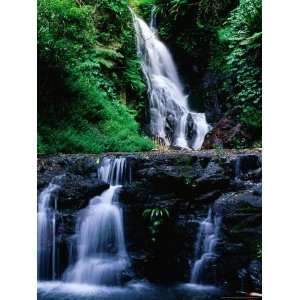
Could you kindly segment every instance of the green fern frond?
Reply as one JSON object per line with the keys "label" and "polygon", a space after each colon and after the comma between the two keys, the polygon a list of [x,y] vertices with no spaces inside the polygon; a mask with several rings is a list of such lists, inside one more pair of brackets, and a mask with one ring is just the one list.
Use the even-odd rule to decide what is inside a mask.
{"label": "green fern frond", "polygon": [[111,69],[115,64],[115,62],[114,61],[103,58],[100,58],[98,59],[100,64],[104,65],[106,68]]}
{"label": "green fern frond", "polygon": [[119,59],[123,58],[123,55],[115,50],[116,49],[102,47],[98,45],[95,48],[96,52],[96,56],[97,55],[114,59]]}

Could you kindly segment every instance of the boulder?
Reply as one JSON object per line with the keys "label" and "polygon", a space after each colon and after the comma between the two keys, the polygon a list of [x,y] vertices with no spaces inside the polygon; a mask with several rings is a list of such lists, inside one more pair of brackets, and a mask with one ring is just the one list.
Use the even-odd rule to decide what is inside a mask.
{"label": "boulder", "polygon": [[238,140],[252,140],[253,138],[252,134],[238,121],[238,114],[240,110],[238,107],[236,107],[226,112],[219,121],[215,125],[210,133],[208,133],[203,144],[202,149],[212,149],[216,144],[226,149],[235,148],[235,142]]}

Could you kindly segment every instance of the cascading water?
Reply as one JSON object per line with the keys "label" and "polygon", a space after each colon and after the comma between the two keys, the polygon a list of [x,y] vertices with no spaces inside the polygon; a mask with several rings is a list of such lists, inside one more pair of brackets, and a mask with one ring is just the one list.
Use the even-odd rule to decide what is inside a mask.
{"label": "cascading water", "polygon": [[195,262],[192,269],[191,276],[191,280],[190,278],[191,283],[202,283],[204,278],[206,268],[208,264],[216,258],[215,247],[218,240],[218,233],[220,225],[220,221],[221,221],[220,217],[214,216],[213,218],[211,209],[210,207],[207,217],[200,224],[197,240],[196,246],[195,257],[198,258]]}
{"label": "cascading water", "polygon": [[56,275],[56,245],[55,241],[56,219],[56,215],[57,191],[61,188],[57,184],[50,183],[40,194],[38,200],[38,206],[37,221],[38,235],[37,237],[38,243],[37,247],[38,251],[38,279],[41,280],[50,279],[54,280]]}
{"label": "cascading water", "polygon": [[141,60],[141,67],[147,82],[149,98],[150,126],[150,131],[153,136],[163,140],[165,144],[183,148],[200,149],[203,143],[205,136],[210,129],[210,125],[206,121],[205,113],[196,113],[189,110],[187,99],[187,95],[184,94],[184,89],[180,80],[171,54],[167,48],[158,38],[155,27],[156,23],[154,10],[152,10],[150,27],[131,10],[133,15],[134,25],[136,33],[138,55]]}
{"label": "cascading water", "polygon": [[64,280],[68,282],[85,283],[103,285],[119,285],[121,280],[121,275],[128,265],[129,261],[125,245],[122,217],[122,212],[117,203],[119,190],[126,181],[130,181],[130,168],[128,168],[125,158],[104,158],[98,171],[99,179],[110,184],[110,188],[102,193],[102,194],[91,199],[87,208],[82,211],[77,221],[76,230],[77,261],[67,269],[64,275]]}

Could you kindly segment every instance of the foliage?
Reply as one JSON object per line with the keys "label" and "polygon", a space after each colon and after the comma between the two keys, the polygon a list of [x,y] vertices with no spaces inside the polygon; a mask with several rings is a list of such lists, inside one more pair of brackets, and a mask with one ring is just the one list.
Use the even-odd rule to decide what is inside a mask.
{"label": "foliage", "polygon": [[241,0],[239,5],[236,9],[232,11],[229,17],[225,23],[225,27],[219,31],[219,38],[221,42],[227,43],[229,51],[226,57],[227,69],[230,76],[230,82],[233,89],[232,97],[227,100],[232,102],[231,105],[240,105],[242,108],[242,112],[239,117],[242,123],[256,130],[261,130],[261,64],[261,39],[262,35],[261,30],[261,0]]}
{"label": "foliage", "polygon": [[194,182],[193,184],[193,177],[185,177],[184,179],[184,183],[185,185],[195,187],[196,186]]}
{"label": "foliage", "polygon": [[[236,137],[232,139],[232,144],[234,149],[244,149],[248,147],[247,141],[246,138],[242,137]],[[252,146],[255,148],[256,148],[256,143]]]}
{"label": "foliage", "polygon": [[255,148],[262,148],[262,141],[261,140],[256,142],[255,142],[253,146]]}
{"label": "foliage", "polygon": [[169,150],[169,146],[167,145],[166,144],[161,138],[157,137],[153,137],[152,140],[155,146],[155,148],[154,149],[159,152],[165,152]]}
{"label": "foliage", "polygon": [[159,28],[162,38],[168,41],[180,57],[184,55],[189,55],[195,62],[201,66],[201,60],[203,65],[207,63],[210,58],[209,52],[205,50],[214,42],[215,25],[221,23],[231,8],[236,4],[236,0],[197,0],[174,0],[170,1],[166,0],[156,0],[155,3],[157,7],[159,23]]}
{"label": "foliage", "polygon": [[[136,109],[142,112],[146,90],[142,80],[140,67],[136,55],[134,35],[131,17],[126,0],[91,0],[87,1],[61,0],[38,0],[38,153],[77,152],[128,151],[149,150],[153,146],[151,140],[141,135],[139,126],[135,119],[137,113]],[[129,103],[126,98],[132,99]]]}
{"label": "foliage", "polygon": [[221,164],[225,163],[228,157],[227,153],[225,151],[222,146],[218,144],[214,144],[213,147],[215,151],[217,158],[220,164]]}
{"label": "foliage", "polygon": [[162,208],[159,207],[155,208],[145,209],[143,213],[143,217],[147,220],[152,242],[154,243],[158,240],[158,236],[166,219],[170,217],[170,214],[167,208]]}
{"label": "foliage", "polygon": [[259,241],[256,246],[257,246],[257,253],[256,254],[258,259],[261,259],[262,257],[262,245],[261,241]]}

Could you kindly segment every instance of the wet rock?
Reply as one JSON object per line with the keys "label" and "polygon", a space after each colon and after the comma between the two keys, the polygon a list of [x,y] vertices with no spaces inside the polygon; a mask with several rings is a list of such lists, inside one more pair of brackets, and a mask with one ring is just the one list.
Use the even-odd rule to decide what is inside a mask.
{"label": "wet rock", "polygon": [[188,144],[190,148],[192,148],[195,141],[195,139],[197,135],[197,127],[191,113],[189,113],[187,117],[187,130],[186,128],[187,133],[186,135],[188,139]]}
{"label": "wet rock", "polygon": [[[223,241],[218,248],[219,259],[217,264],[218,268],[217,270],[219,283],[227,281],[232,289],[250,292],[253,285],[253,281],[247,271],[249,263],[258,257],[258,249],[261,239],[261,195],[259,192],[259,186],[253,184],[253,188],[246,191],[237,191],[224,194],[220,198],[216,200],[213,207],[216,214],[222,216],[221,236]],[[245,276],[241,277],[242,272]]]}
{"label": "wet rock", "polygon": [[174,136],[176,124],[176,120],[174,114],[172,113],[168,113],[167,118],[166,116],[166,121],[165,130],[168,137],[171,138]]}
{"label": "wet rock", "polygon": [[133,280],[136,276],[133,270],[129,268],[127,269],[126,270],[122,272],[121,277],[121,281],[124,285],[125,284]]}
{"label": "wet rock", "polygon": [[214,145],[219,145],[225,148],[235,148],[235,140],[249,140],[253,139],[252,133],[249,132],[242,124],[237,121],[238,119],[237,115],[238,115],[240,110],[237,106],[227,112],[216,124],[210,133],[206,137],[204,143],[202,147],[205,149],[210,149],[214,148]]}
{"label": "wet rock", "polygon": [[80,175],[74,175],[69,173],[65,175],[65,179],[62,183],[62,186],[59,198],[58,204],[61,209],[70,208],[76,209],[80,209],[86,206],[91,198],[100,194],[109,187],[109,184],[101,182],[99,182],[98,178],[90,177],[84,177]]}
{"label": "wet rock", "polygon": [[248,272],[253,291],[260,293],[261,293],[262,289],[262,265],[261,261],[257,260],[252,260],[249,265],[248,270]]}
{"label": "wet rock", "polygon": [[203,203],[210,203],[217,199],[222,193],[222,192],[218,190],[214,190],[214,191],[209,192],[201,195],[197,197],[197,194],[195,197],[194,202],[199,203],[199,205],[203,205]]}

